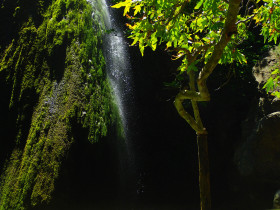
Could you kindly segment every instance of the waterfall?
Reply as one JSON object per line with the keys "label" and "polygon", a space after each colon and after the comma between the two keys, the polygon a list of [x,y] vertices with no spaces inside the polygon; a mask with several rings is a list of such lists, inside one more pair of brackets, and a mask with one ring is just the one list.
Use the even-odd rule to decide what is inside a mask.
{"label": "waterfall", "polygon": [[121,121],[123,129],[124,139],[128,142],[129,134],[129,124],[128,120],[132,114],[134,106],[133,88],[130,62],[129,61],[130,59],[128,51],[128,45],[125,41],[123,32],[118,25],[113,13],[107,4],[105,0],[100,0],[99,7],[99,11],[101,11],[101,19],[99,16],[99,21],[103,21],[102,24],[104,24],[106,28],[103,28],[103,40],[104,54],[106,62],[106,71],[109,82],[113,91],[113,95],[117,106]]}
{"label": "waterfall", "polygon": [[133,80],[131,72],[130,59],[128,51],[128,45],[125,41],[123,32],[119,26],[116,18],[114,12],[107,4],[105,0],[100,0],[91,4],[95,7],[95,11],[99,12],[99,14],[93,14],[93,17],[102,24],[104,25],[103,30],[103,50],[106,63],[106,73],[112,90],[115,103],[117,107],[122,129],[122,138],[118,140],[119,166],[121,187],[124,192],[122,196],[127,197],[125,194],[133,194],[135,183],[134,177],[135,175],[135,170],[134,157],[131,140],[135,134],[131,132],[132,128],[131,128],[135,123],[135,117],[133,116],[135,109],[133,87]]}

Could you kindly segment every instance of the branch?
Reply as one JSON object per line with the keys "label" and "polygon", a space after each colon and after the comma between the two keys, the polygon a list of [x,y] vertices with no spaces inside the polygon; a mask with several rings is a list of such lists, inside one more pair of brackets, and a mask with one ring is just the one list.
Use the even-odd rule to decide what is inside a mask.
{"label": "branch", "polygon": [[[197,124],[199,128],[199,130],[204,130],[204,129],[201,119],[198,106],[197,103],[197,101],[191,100],[195,119]],[[195,75],[194,71],[189,71],[188,73],[190,81],[189,84],[191,90],[194,91],[196,90],[195,83]]]}
{"label": "branch", "polygon": [[[207,101],[208,99],[209,98],[204,98],[200,93],[196,91],[195,84],[195,80],[194,71],[188,72],[190,83],[189,81],[190,90],[184,89],[180,91],[177,95],[175,99],[174,104],[180,116],[187,121],[190,126],[195,130],[197,134],[207,134],[207,132],[204,128],[200,117],[199,110],[197,103],[197,101]],[[191,101],[194,114],[194,118],[184,109],[183,105],[183,101],[187,99],[190,99]]]}
{"label": "branch", "polygon": [[[218,63],[223,53],[223,51],[227,44],[230,40],[233,34],[237,33],[236,21],[239,10],[239,7],[241,0],[230,0],[227,16],[225,23],[224,29],[221,37],[218,43],[214,46],[214,50],[210,58],[204,67],[201,71],[197,80],[198,92],[196,91],[194,79],[194,73],[190,72],[188,73],[190,80],[190,90],[184,89],[180,91],[177,95],[175,99],[174,104],[180,116],[187,121],[190,126],[199,134],[206,134],[207,132],[203,127],[199,113],[199,110],[197,105],[197,101],[210,101],[210,95],[206,83],[207,78],[209,77]],[[183,104],[183,100],[190,99],[192,103],[195,119],[184,109]],[[192,62],[196,59],[199,54],[203,49],[198,49],[195,53],[191,55],[190,60]],[[194,58],[194,60],[191,59]]]}
{"label": "branch", "polygon": [[189,57],[188,60],[189,65],[195,61],[200,53],[201,53],[202,50],[207,51],[209,47],[213,46],[214,44],[214,43],[212,44],[204,45],[199,47],[194,53],[190,55],[190,59]]}
{"label": "branch", "polygon": [[253,19],[256,15],[256,13],[252,15],[246,19],[241,21],[242,20],[237,21],[236,24],[237,25],[241,23],[244,23],[248,21],[249,20]]}
{"label": "branch", "polygon": [[208,101],[210,100],[210,96],[206,94],[202,94],[201,92],[193,91],[185,89],[184,89],[180,91],[176,97],[178,97],[178,99],[182,100],[191,99],[189,100],[200,101]]}
{"label": "branch", "polygon": [[237,33],[236,21],[239,10],[239,7],[241,0],[231,0],[229,6],[227,16],[225,23],[225,27],[224,28],[223,33],[219,41],[215,46],[212,55],[204,67],[201,71],[197,82],[198,84],[199,92],[201,84],[202,86],[206,85],[206,81],[209,76],[210,76],[214,69],[217,65],[223,53],[223,51],[227,44],[231,39],[231,36],[236,33]]}
{"label": "branch", "polygon": [[255,0],[251,0],[252,3],[253,1],[253,3],[258,10],[259,6],[256,2]]}
{"label": "branch", "polygon": [[[181,48],[179,47],[172,49],[175,51],[180,52],[178,51],[182,51],[187,54],[188,65],[191,65],[197,58],[201,52],[202,50],[207,51],[209,48],[210,47],[214,45],[214,42],[213,44],[209,44],[198,47],[196,51],[191,54],[189,50],[185,48]],[[178,56],[174,56],[175,58],[175,60],[179,58]]]}
{"label": "branch", "polygon": [[[192,127],[192,129],[196,131],[197,134],[207,134],[206,128],[205,130],[203,127],[202,122],[201,122],[198,108],[197,103],[195,100],[191,99],[194,113],[196,120],[184,109],[183,105],[183,101],[186,99],[184,95],[185,91],[184,89],[183,92],[181,90],[179,93],[176,97],[174,103],[179,115],[185,120],[186,120],[188,124]],[[186,92],[190,92],[192,91],[188,91]]]}
{"label": "branch", "polygon": [[194,130],[197,132],[199,131],[199,129],[198,125],[192,116],[187,112],[185,110],[182,103],[185,100],[177,96],[180,94],[178,94],[175,99],[174,104],[177,110],[179,115],[185,120],[187,121],[187,122],[192,128]]}

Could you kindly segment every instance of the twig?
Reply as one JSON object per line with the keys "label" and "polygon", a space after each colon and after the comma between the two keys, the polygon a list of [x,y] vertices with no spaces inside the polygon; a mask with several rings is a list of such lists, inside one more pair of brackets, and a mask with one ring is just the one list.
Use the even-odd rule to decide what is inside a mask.
{"label": "twig", "polygon": [[256,14],[254,14],[252,15],[246,19],[244,20],[240,20],[236,22],[236,25],[238,25],[238,24],[247,22],[247,21],[252,19]]}

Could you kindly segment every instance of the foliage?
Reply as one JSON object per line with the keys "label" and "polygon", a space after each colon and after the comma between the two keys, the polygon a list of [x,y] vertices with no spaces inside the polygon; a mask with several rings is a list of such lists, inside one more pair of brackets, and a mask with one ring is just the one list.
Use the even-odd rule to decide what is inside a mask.
{"label": "foliage", "polygon": [[279,18],[280,14],[280,1],[278,0],[265,0],[263,1],[264,3],[259,8],[254,10],[255,17],[254,18],[256,22],[256,24],[261,24],[262,28],[262,32],[261,33],[264,37],[264,39],[270,41],[274,41],[276,45],[278,39],[280,35],[280,22]]}
{"label": "foliage", "polygon": [[272,75],[273,76],[269,78],[267,82],[264,86],[264,88],[268,91],[272,91],[272,95],[276,96],[276,97],[280,98],[280,93],[278,89],[275,89],[275,88],[279,82],[280,78],[279,74],[280,74],[279,68],[277,68],[271,73]]}
{"label": "foliage", "polygon": [[[131,21],[127,25],[131,31],[129,37],[133,39],[132,45],[139,44],[139,48],[143,56],[145,47],[150,47],[154,50],[164,42],[166,45],[166,50],[173,52],[173,59],[181,59],[181,65],[178,70],[181,72],[187,72],[192,70],[201,72],[202,67],[206,65],[213,53],[215,47],[220,40],[225,30],[227,30],[225,23],[229,16],[229,6],[232,1],[210,0],[198,0],[190,1],[178,0],[174,1],[164,0],[157,0],[153,1],[143,0],[126,0],[120,2],[112,7],[117,8],[124,7],[124,15]],[[231,31],[228,37],[230,39],[224,48],[223,53],[218,62],[220,64],[234,63],[234,61],[243,64],[248,62],[242,51],[238,46],[247,38],[254,25],[262,28],[261,34],[263,35],[265,41],[277,43],[280,33],[280,21],[279,17],[280,13],[279,0],[274,0],[256,1],[252,0],[247,2],[241,1],[240,11],[236,18],[235,25],[236,29]],[[195,59],[190,60],[190,55],[194,55]]]}
{"label": "foliage", "polygon": [[[173,52],[173,59],[181,59],[181,64],[178,69],[181,75],[183,73],[189,76],[189,87],[184,87],[175,98],[175,106],[178,112],[191,126],[197,133],[204,133],[205,131],[200,118],[196,101],[210,101],[210,96],[205,82],[214,69],[217,64],[231,63],[234,59],[242,63],[247,62],[244,56],[236,47],[239,41],[246,39],[246,20],[241,21],[241,17],[238,12],[240,1],[238,0],[228,3],[224,1],[211,0],[201,1],[182,1],[184,0],[172,1],[161,0],[155,1],[135,1],[127,0],[112,6],[116,8],[124,7],[124,14],[131,20],[131,24],[126,24],[131,30],[130,38],[134,40],[132,45],[138,43],[140,50],[143,56],[145,47],[149,46],[154,50],[164,42],[166,45],[166,49]],[[194,117],[187,113],[184,108],[182,102],[187,99],[191,99],[194,113]],[[193,72],[199,72],[199,78]],[[234,24],[240,20],[240,24]],[[237,33],[238,29],[241,33]]]}
{"label": "foliage", "polygon": [[26,209],[44,202],[49,202],[54,188],[55,181],[58,177],[61,164],[74,140],[75,128],[84,127],[88,132],[88,141],[95,142],[107,134],[107,128],[112,120],[110,92],[104,69],[105,63],[102,51],[101,30],[98,23],[94,23],[92,17],[93,7],[85,0],[55,0],[53,1],[15,1],[13,5],[9,5],[10,1],[4,1],[0,11],[13,10],[13,19],[16,23],[13,27],[13,36],[1,45],[0,58],[0,81],[5,84],[10,98],[9,111],[16,114],[17,135],[15,146],[10,158],[2,172],[0,191],[0,209]]}
{"label": "foliage", "polygon": [[275,48],[274,52],[277,59],[276,58],[276,63],[272,66],[273,70],[272,70],[270,78],[267,81],[263,88],[273,96],[275,96],[278,98],[280,98],[280,69],[280,46],[279,46]]}
{"label": "foliage", "polygon": [[[160,43],[166,43],[166,49],[173,48],[177,53],[175,58],[182,58],[182,66],[178,67],[182,71],[196,69],[196,65],[201,61],[207,62],[213,51],[214,46],[220,39],[223,29],[227,13],[228,4],[224,1],[199,1],[189,2],[180,0],[176,1],[132,1],[128,0],[117,4],[113,8],[125,7],[124,11],[124,15],[131,19],[133,24],[127,24],[130,29],[132,29],[130,37],[134,40],[132,45],[139,43],[139,47],[143,56],[144,48],[148,46],[155,50]],[[246,62],[244,57],[239,50],[235,49],[236,44],[241,40],[246,38],[245,23],[241,23],[237,26],[240,32],[226,48],[223,56],[220,61],[220,63],[224,63],[233,62],[234,58],[241,63]],[[199,49],[202,56],[194,63],[187,65],[187,59],[186,57],[188,53],[194,53],[196,49]],[[133,16],[129,16],[128,12],[134,9]]]}

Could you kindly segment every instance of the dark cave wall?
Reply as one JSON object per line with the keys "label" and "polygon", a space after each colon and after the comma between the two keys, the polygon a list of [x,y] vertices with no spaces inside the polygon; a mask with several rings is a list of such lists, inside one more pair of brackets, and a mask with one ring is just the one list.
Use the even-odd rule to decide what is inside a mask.
{"label": "dark cave wall", "polygon": [[253,69],[253,73],[257,86],[256,88],[257,92],[254,98],[251,100],[249,109],[246,116],[241,125],[242,129],[242,135],[238,142],[238,146],[234,155],[234,160],[240,179],[247,186],[246,193],[251,195],[251,202],[255,202],[257,200],[266,200],[268,208],[271,208],[274,193],[280,188],[279,169],[279,164],[280,132],[279,128],[280,118],[279,114],[280,108],[280,103],[279,98],[271,95],[264,90],[263,86],[270,76],[273,71],[278,68],[280,63],[279,56],[280,55],[279,46],[275,46],[274,48],[270,49],[256,65]]}
{"label": "dark cave wall", "polygon": [[[138,116],[141,137],[136,146],[136,152],[139,156],[138,162],[142,171],[140,178],[146,186],[142,195],[143,202],[158,203],[166,204],[166,210],[178,205],[187,206],[191,203],[199,203],[197,154],[195,134],[184,120],[180,118],[172,103],[178,90],[164,84],[173,81],[177,62],[171,61],[169,53],[159,50],[153,53],[150,49],[145,50],[145,55],[142,59],[136,47],[132,47],[131,52],[133,59],[133,70],[135,74],[136,94],[140,110]],[[266,48],[262,48],[256,55],[256,48],[260,48],[264,45],[259,41],[253,41],[259,44],[252,51],[247,66],[218,66],[208,80],[209,89],[211,93],[211,102],[200,103],[201,115],[209,134],[209,152],[211,176],[211,185],[213,204],[213,209],[260,209],[271,208],[274,193],[278,187],[276,179],[268,185],[256,178],[261,173],[252,173],[250,177],[245,177],[240,173],[236,159],[236,153],[244,142],[244,133],[254,133],[254,126],[249,128],[244,126],[249,115],[257,116],[257,112],[252,113],[252,108],[261,110],[254,101],[260,97],[270,97],[262,88],[263,83],[259,88],[252,70],[256,61],[265,57]],[[265,151],[258,149],[259,154],[256,160],[261,156],[268,158],[274,155],[273,164],[266,165],[267,169],[261,167],[257,170],[272,170],[275,176],[277,172],[277,168],[271,166],[278,164],[275,151],[279,148],[276,144],[272,151],[270,150]],[[267,99],[265,104],[272,107],[267,109],[267,115],[275,111],[276,105]],[[279,132],[276,124],[269,129]],[[231,80],[227,81],[227,75],[232,74]],[[263,178],[269,178],[267,171]],[[265,155],[273,151],[273,155]],[[246,43],[247,48],[252,43]],[[268,139],[264,143],[270,143]],[[198,208],[196,205],[191,208]]]}

